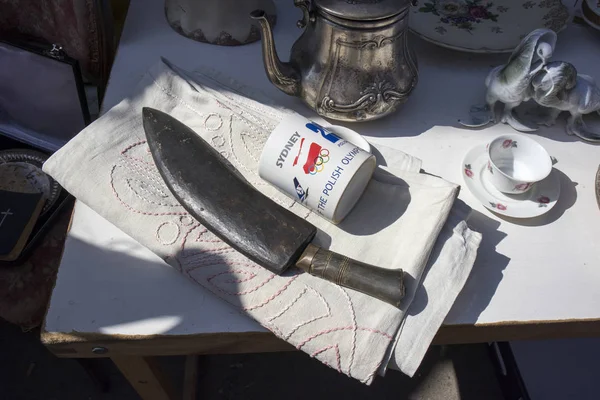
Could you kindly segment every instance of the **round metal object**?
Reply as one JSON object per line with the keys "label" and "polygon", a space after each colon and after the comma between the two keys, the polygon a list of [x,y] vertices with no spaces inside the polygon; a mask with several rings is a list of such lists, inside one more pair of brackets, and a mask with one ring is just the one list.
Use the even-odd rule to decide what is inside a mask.
{"label": "round metal object", "polygon": [[[0,164],[9,163],[26,163],[35,166],[41,170],[44,162],[49,158],[47,154],[32,150],[23,150],[10,150],[0,151]],[[50,183],[50,188],[48,193],[46,193],[46,202],[42,210],[41,215],[43,215],[50,210],[59,198],[62,188],[53,178],[46,174]]]}
{"label": "round metal object", "polygon": [[224,46],[236,46],[251,43],[260,39],[259,25],[248,16],[252,11],[258,9],[264,10],[272,24],[276,24],[276,7],[272,0],[165,0],[165,12],[167,21],[174,30],[185,37],[201,42]]}
{"label": "round metal object", "polygon": [[377,20],[391,17],[401,12],[410,5],[410,0],[313,0],[315,6],[328,13],[334,16],[345,19],[365,21],[370,20]]}
{"label": "round metal object", "polygon": [[[408,1],[395,2],[394,16],[377,20],[355,20],[339,18],[320,9],[309,11],[305,0],[295,0],[294,4],[303,10],[303,19],[297,24],[306,30],[293,45],[289,62],[283,62],[278,58],[271,27],[263,12],[254,12],[251,17],[259,21],[263,35],[263,58],[268,78],[274,85],[287,94],[300,97],[309,107],[324,117],[340,121],[366,121],[380,118],[397,110],[408,98],[418,81],[418,69],[415,54],[408,42]],[[326,1],[326,5],[335,3]],[[387,15],[383,13],[370,15]],[[382,0],[381,4],[389,4]]]}

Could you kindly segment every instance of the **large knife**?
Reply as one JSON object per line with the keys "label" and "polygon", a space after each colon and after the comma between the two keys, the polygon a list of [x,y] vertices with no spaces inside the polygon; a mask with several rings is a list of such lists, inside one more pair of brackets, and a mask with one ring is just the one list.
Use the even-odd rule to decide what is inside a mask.
{"label": "large knife", "polygon": [[317,230],[312,224],[279,205],[252,187],[234,167],[218,152],[187,126],[167,114],[151,108],[143,108],[143,125],[149,147],[156,165],[166,184],[175,197],[188,212],[214,234],[254,262],[279,275],[294,265],[311,274],[329,281],[364,293],[398,307],[404,295],[403,273],[402,269],[385,269],[357,261],[311,244]]}

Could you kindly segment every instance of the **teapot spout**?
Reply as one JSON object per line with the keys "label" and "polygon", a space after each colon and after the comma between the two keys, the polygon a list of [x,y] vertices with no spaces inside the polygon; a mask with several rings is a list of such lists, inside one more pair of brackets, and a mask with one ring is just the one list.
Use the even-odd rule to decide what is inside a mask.
{"label": "teapot spout", "polygon": [[255,10],[249,16],[260,24],[262,39],[262,43],[263,59],[267,76],[272,83],[286,94],[294,96],[299,96],[300,84],[299,74],[293,66],[288,63],[282,63],[277,54],[273,37],[271,26],[266,17],[266,13],[262,10]]}

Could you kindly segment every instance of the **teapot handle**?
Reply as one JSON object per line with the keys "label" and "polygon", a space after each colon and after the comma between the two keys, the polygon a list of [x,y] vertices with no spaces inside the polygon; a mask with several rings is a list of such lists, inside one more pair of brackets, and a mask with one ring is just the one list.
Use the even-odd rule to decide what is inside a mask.
{"label": "teapot handle", "polygon": [[315,16],[311,15],[310,8],[310,1],[308,0],[294,0],[294,5],[297,7],[302,9],[303,13],[303,17],[302,19],[297,21],[297,26],[302,29],[302,28],[306,27],[307,24],[310,20],[310,22],[314,22],[314,17]]}

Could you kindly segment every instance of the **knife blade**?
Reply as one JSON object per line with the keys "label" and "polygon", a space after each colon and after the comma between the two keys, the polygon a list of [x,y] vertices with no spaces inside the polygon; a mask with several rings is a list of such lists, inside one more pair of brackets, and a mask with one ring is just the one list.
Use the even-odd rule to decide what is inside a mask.
{"label": "knife blade", "polygon": [[190,214],[218,237],[254,262],[279,275],[294,265],[310,274],[340,285],[359,291],[398,307],[404,294],[403,271],[399,269],[386,269],[360,262],[322,248],[311,243],[318,231],[311,223],[280,206],[250,185],[228,160],[191,129],[166,113],[147,107],[142,109],[144,130],[151,153],[159,172],[172,194]]}

